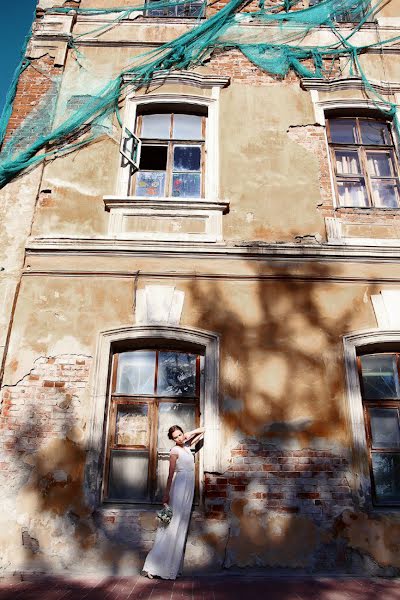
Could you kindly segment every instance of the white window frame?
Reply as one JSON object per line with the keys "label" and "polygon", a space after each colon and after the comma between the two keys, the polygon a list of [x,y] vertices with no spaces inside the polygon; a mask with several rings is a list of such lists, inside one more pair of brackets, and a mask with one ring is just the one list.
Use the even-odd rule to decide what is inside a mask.
{"label": "white window frame", "polygon": [[87,447],[87,464],[85,478],[85,487],[91,507],[102,503],[101,493],[103,473],[102,465],[107,435],[104,425],[107,404],[109,397],[110,357],[117,344],[134,349],[139,349],[149,342],[166,342],[172,349],[176,343],[185,345],[204,356],[204,389],[200,401],[201,423],[207,429],[200,458],[200,483],[204,478],[204,472],[221,472],[220,424],[219,413],[219,334],[198,329],[159,325],[147,326],[128,326],[100,332],[97,347],[94,371],[93,393],[91,399],[91,412],[89,420]]}
{"label": "white window frame", "polygon": [[[219,87],[214,86],[210,97],[187,94],[132,94],[127,97],[123,125],[123,129],[134,130],[139,107],[152,105],[156,107],[160,105],[171,106],[178,104],[207,109],[205,145],[205,195],[204,200],[211,201],[217,201],[219,197],[219,179],[218,175],[219,155],[218,133],[219,129]],[[132,174],[130,166],[122,160],[118,175],[116,195],[126,197],[137,198],[130,193]],[[167,203],[170,197],[162,197]],[[160,200],[160,196],[154,199]]]}
{"label": "white window frame", "polygon": [[359,506],[375,510],[399,510],[396,508],[392,509],[373,506],[372,499],[371,480],[368,461],[369,449],[366,436],[364,413],[357,361],[357,355],[362,348],[366,351],[370,348],[378,347],[383,350],[385,345],[392,344],[400,345],[400,331],[375,329],[350,334],[343,337],[347,390],[347,399],[353,439],[352,447],[353,451],[353,490],[358,499]]}

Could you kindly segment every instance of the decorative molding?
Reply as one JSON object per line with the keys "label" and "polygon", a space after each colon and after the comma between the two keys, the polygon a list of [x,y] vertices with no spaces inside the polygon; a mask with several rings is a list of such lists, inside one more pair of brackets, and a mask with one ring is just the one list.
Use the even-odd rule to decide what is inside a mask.
{"label": "decorative molding", "polygon": [[328,243],[337,245],[339,244],[348,246],[387,247],[400,247],[400,238],[382,238],[352,237],[344,235],[343,230],[344,226],[363,226],[387,228],[388,230],[393,228],[393,225],[387,223],[365,222],[358,221],[356,222],[347,222],[337,217],[325,217],[325,223]]}
{"label": "decorative molding", "polygon": [[219,409],[219,338],[218,334],[193,328],[166,326],[136,326],[129,325],[115,329],[99,332],[93,376],[93,391],[91,401],[91,414],[89,418],[87,444],[86,488],[89,493],[92,505],[101,501],[99,494],[102,484],[102,464],[104,419],[108,397],[108,390],[110,358],[114,345],[126,343],[131,348],[140,348],[150,341],[157,342],[162,346],[171,346],[175,343],[183,344],[204,356],[204,385],[200,409],[202,425],[206,427],[203,450],[200,457],[201,463],[200,467],[201,471],[220,472],[221,468],[220,430]]}
{"label": "decorative molding", "polygon": [[382,290],[379,294],[371,295],[371,301],[373,306],[378,327],[382,329],[387,329],[400,330],[400,290]]}
{"label": "decorative molding", "polygon": [[368,462],[368,447],[366,438],[363,408],[357,364],[357,352],[361,348],[379,344],[381,347],[385,344],[393,343],[400,344],[400,330],[381,330],[377,329],[348,334],[343,337],[345,366],[346,370],[347,398],[353,438],[352,450],[353,454],[353,490],[357,497],[359,505],[371,508],[371,485]]}
{"label": "decorative molding", "polygon": [[379,246],[379,240],[373,240],[370,247],[359,245],[349,246],[337,243],[317,244],[282,243],[244,242],[237,245],[217,245],[185,243],[165,242],[154,242],[144,243],[139,241],[104,238],[31,238],[27,240],[26,251],[27,256],[60,255],[96,256],[107,255],[138,255],[145,256],[149,254],[158,255],[163,257],[174,256],[190,257],[199,256],[206,258],[220,258],[258,260],[285,260],[289,259],[300,262],[320,261],[337,262],[351,261],[356,262],[377,262],[398,264],[400,260],[400,249],[397,245]]}
{"label": "decorative molding", "polygon": [[134,207],[137,208],[153,208],[158,210],[183,209],[188,209],[217,210],[223,214],[229,213],[229,201],[209,201],[199,198],[184,198],[180,199],[175,197],[155,198],[148,198],[132,196],[104,196],[103,199],[106,210],[110,211],[114,209],[121,209]]}
{"label": "decorative molding", "polygon": [[[364,81],[358,77],[348,77],[328,80],[313,78],[301,78],[301,87],[307,91],[315,90],[327,92],[334,92],[352,89],[361,90],[365,89]],[[391,94],[400,91],[400,82],[391,82],[371,80],[369,83],[381,94]]]}
{"label": "decorative molding", "polygon": [[148,285],[143,289],[137,290],[135,301],[135,317],[137,325],[153,324],[174,325],[179,325],[183,307],[185,295],[183,291],[177,290],[174,286],[158,285]]}
{"label": "decorative molding", "polygon": [[[210,74],[206,74],[190,71],[158,71],[153,77],[150,86],[154,84],[160,85],[164,83],[169,84],[174,83],[172,84],[188,85],[201,88],[201,89],[217,87],[224,88],[230,84],[230,77],[226,77]],[[134,75],[130,74],[125,74],[123,77],[123,81],[128,83],[134,80]]]}
{"label": "decorative molding", "polygon": [[222,217],[229,209],[229,202],[215,202],[194,198],[181,199],[175,198],[151,198],[107,196],[104,200],[106,210],[110,211],[109,228],[108,233],[111,238],[136,240],[137,241],[176,241],[197,243],[202,242],[214,243],[221,242],[223,238],[222,229]]}
{"label": "decorative molding", "polygon": [[58,15],[53,15],[45,14],[42,19],[34,21],[33,34],[28,46],[27,57],[35,59],[47,54],[54,57],[56,65],[64,66],[69,42],[72,38],[72,30],[76,16],[73,10],[72,14]]}

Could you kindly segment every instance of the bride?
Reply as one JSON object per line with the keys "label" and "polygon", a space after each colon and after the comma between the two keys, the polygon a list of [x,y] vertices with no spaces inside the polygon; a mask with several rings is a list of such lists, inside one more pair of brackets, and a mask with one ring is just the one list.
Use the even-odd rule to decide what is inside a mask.
{"label": "bride", "polygon": [[150,578],[156,576],[166,579],[175,579],[181,570],[187,533],[193,500],[195,479],[194,458],[189,446],[197,443],[203,436],[205,429],[201,428],[185,433],[179,425],[173,425],[168,432],[168,438],[174,441],[176,445],[170,450],[169,467],[169,474],[163,499],[163,503],[171,507],[173,515],[169,525],[159,527],[152,550],[148,554],[144,564],[142,574]]}

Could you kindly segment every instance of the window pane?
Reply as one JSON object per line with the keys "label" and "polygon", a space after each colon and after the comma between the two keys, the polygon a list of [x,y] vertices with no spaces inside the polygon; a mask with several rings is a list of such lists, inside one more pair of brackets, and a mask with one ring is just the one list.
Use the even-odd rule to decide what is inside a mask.
{"label": "window pane", "polygon": [[170,130],[171,114],[151,114],[147,115],[142,115],[142,125],[141,136],[142,138],[157,139],[169,139],[170,135]]}
{"label": "window pane", "polygon": [[171,426],[178,425],[182,428],[185,433],[196,428],[196,419],[195,404],[171,403],[173,402],[163,403],[159,405],[158,439],[158,451],[165,452],[174,446],[174,442],[168,439],[168,431]]}
{"label": "window pane", "polygon": [[382,408],[370,408],[369,410],[373,448],[395,448],[400,447],[400,435],[398,415],[398,410],[395,408],[380,409]]}
{"label": "window pane", "polygon": [[362,140],[362,144],[373,145],[387,145],[391,143],[389,129],[387,124],[382,122],[370,120],[360,120],[360,125]]}
{"label": "window pane", "polygon": [[339,202],[341,206],[359,207],[363,207],[368,206],[368,199],[366,190],[364,182],[360,180],[361,181],[348,181],[350,182],[339,181],[337,182],[339,197]]}
{"label": "window pane", "polygon": [[204,2],[199,2],[201,3],[190,3],[188,7],[189,7],[188,16],[195,17],[203,16],[205,4]]}
{"label": "window pane", "polygon": [[194,396],[196,393],[196,355],[172,352],[160,352],[159,357],[158,374],[157,393],[160,395],[175,395]]}
{"label": "window pane", "polygon": [[201,162],[201,146],[174,146],[174,162],[173,171],[199,171]]}
{"label": "window pane", "polygon": [[192,197],[195,198],[200,197],[201,183],[200,174],[192,173],[181,173],[173,175],[173,183],[172,196],[177,197],[181,197],[188,198]]}
{"label": "window pane", "polygon": [[134,352],[128,352],[120,354],[118,363],[118,367],[116,393],[127,394],[154,394],[155,371],[156,355],[155,351],[136,351]]}
{"label": "window pane", "polygon": [[353,119],[329,119],[331,141],[335,143],[347,143],[351,144],[356,143],[356,121]]}
{"label": "window pane", "polygon": [[163,197],[165,194],[165,182],[166,176],[165,172],[159,171],[160,172],[139,171],[136,176],[136,195],[142,197]]}
{"label": "window pane", "polygon": [[148,404],[137,404],[133,406],[118,405],[117,409],[116,432],[115,440],[117,445],[148,446]]}
{"label": "window pane", "polygon": [[336,170],[339,175],[351,174],[356,175],[361,173],[360,163],[357,151],[335,150]]}
{"label": "window pane", "polygon": [[398,208],[398,193],[399,195],[398,185],[396,182],[380,181],[372,181],[372,188],[374,203],[374,205],[378,207],[391,208]]}
{"label": "window pane", "polygon": [[166,170],[167,162],[167,156],[168,150],[167,146],[146,145],[142,145],[140,160],[140,170],[162,171]]}
{"label": "window pane", "polygon": [[202,117],[197,115],[175,114],[174,117],[174,133],[173,135],[174,139],[187,140],[198,140],[202,139]]}
{"label": "window pane", "polygon": [[391,154],[390,152],[367,152],[367,160],[369,173],[373,176],[384,177],[393,177],[393,164]]}
{"label": "window pane", "polygon": [[372,464],[376,496],[378,501],[400,501],[400,454],[380,453],[372,453]]}
{"label": "window pane", "polygon": [[367,355],[361,357],[361,365],[363,385],[363,397],[366,399],[392,399],[400,397],[399,390],[399,383],[396,362],[396,355],[385,354],[378,355]]}
{"label": "window pane", "polygon": [[112,450],[110,460],[109,491],[109,499],[118,500],[143,500],[147,498],[148,476],[148,452],[121,450]]}

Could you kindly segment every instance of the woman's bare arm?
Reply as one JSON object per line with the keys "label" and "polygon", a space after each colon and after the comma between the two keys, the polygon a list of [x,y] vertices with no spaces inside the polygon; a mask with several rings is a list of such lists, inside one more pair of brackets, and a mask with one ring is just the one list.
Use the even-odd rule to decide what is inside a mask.
{"label": "woman's bare arm", "polygon": [[184,440],[186,441],[190,441],[190,445],[192,445],[196,443],[201,439],[205,432],[205,427],[201,427],[184,434]]}
{"label": "woman's bare arm", "polygon": [[178,456],[177,454],[170,454],[169,463],[169,472],[166,486],[162,501],[165,505],[169,503],[170,490]]}

